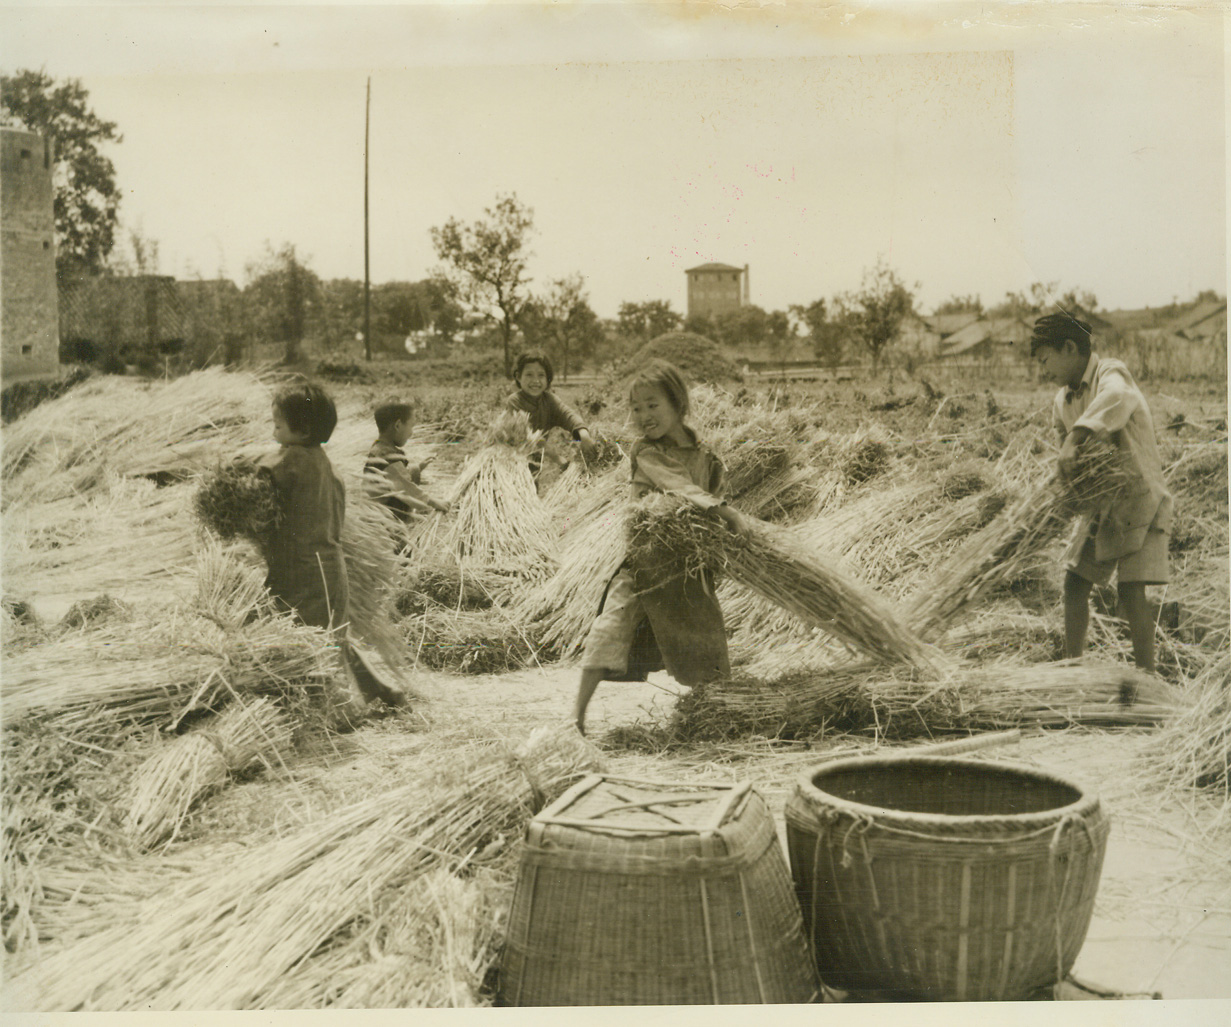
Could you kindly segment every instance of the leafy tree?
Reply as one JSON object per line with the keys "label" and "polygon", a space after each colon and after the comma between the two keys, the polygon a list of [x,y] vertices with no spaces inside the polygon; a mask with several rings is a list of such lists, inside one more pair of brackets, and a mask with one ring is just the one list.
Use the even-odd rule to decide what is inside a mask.
{"label": "leafy tree", "polygon": [[528,252],[525,248],[528,237],[533,230],[533,209],[519,202],[515,193],[497,197],[496,205],[485,209],[485,216],[469,225],[452,218],[444,226],[430,229],[431,238],[438,257],[443,263],[439,276],[451,283],[462,305],[498,321],[501,330],[505,372],[512,374],[511,343],[517,319],[528,295],[527,290],[530,280],[526,273]]}
{"label": "leafy tree", "polygon": [[790,311],[807,328],[814,354],[821,363],[832,370],[841,364],[845,353],[845,328],[840,322],[831,318],[829,308],[823,298],[814,301],[806,306],[800,305],[791,306]]}
{"label": "leafy tree", "polygon": [[532,299],[525,305],[519,322],[528,342],[534,347],[546,350],[560,368],[562,377],[567,379],[574,358],[582,358],[591,354],[604,335],[599,319],[590,306],[584,290],[584,280],[580,272],[551,282],[546,293]]}
{"label": "leafy tree", "polygon": [[754,305],[747,305],[716,315],[713,320],[716,340],[728,346],[742,348],[756,345],[763,341],[768,331],[768,314],[761,308]]}
{"label": "leafy tree", "polygon": [[0,123],[37,132],[54,139],[55,163],[53,174],[57,273],[62,282],[69,276],[101,273],[114,244],[120,198],[113,162],[98,149],[102,143],[123,141],[116,124],[99,118],[87,105],[88,93],[76,78],[59,83],[41,71],[20,70],[14,76],[0,75]]}
{"label": "leafy tree", "polygon": [[874,375],[878,370],[881,357],[898,337],[902,321],[913,309],[913,293],[881,258],[874,267],[865,271],[860,291],[839,296],[840,318],[848,324],[853,340],[871,355]]}
{"label": "leafy tree", "polygon": [[644,342],[680,328],[683,321],[681,315],[671,309],[670,300],[654,300],[641,303],[624,302],[620,305],[617,317],[619,333],[627,337],[639,339]]}
{"label": "leafy tree", "polygon": [[310,325],[319,324],[322,289],[320,279],[300,259],[293,244],[286,244],[276,252],[267,244],[266,255],[246,267],[247,283],[244,290],[245,307],[250,327],[259,338],[267,338],[284,344],[284,363],[291,364],[298,362],[302,343]]}
{"label": "leafy tree", "polygon": [[975,294],[964,296],[959,296],[955,294],[935,308],[934,315],[956,314],[969,313],[980,315],[984,313],[983,303],[979,295]]}

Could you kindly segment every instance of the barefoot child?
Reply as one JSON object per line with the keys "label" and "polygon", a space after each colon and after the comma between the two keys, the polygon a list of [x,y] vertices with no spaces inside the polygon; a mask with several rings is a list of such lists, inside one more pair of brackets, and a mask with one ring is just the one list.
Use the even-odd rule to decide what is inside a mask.
{"label": "barefoot child", "polygon": [[[592,460],[595,454],[595,446],[587,428],[576,412],[562,402],[549,390],[554,377],[551,361],[542,353],[523,353],[516,359],[514,378],[519,390],[505,400],[505,407],[509,410],[529,413],[529,427],[531,431],[545,433],[554,427],[561,427],[580,443],[585,460]],[[532,469],[537,475],[538,463],[532,460]]]}
{"label": "barefoot child", "polygon": [[1145,593],[1146,586],[1168,582],[1168,542],[1174,501],[1165,486],[1149,407],[1124,363],[1091,350],[1091,326],[1064,313],[1040,317],[1033,328],[1031,354],[1041,366],[1043,375],[1060,386],[1053,405],[1054,422],[1062,443],[1058,470],[1068,477],[1077,469],[1082,442],[1094,435],[1107,435],[1118,451],[1129,479],[1116,496],[1094,513],[1080,518],[1067,554],[1064,590],[1065,658],[1075,658],[1083,654],[1089,619],[1089,597],[1094,584],[1107,584],[1116,573],[1118,610],[1128,623],[1135,664],[1148,672],[1154,672],[1154,621]]}
{"label": "barefoot child", "polygon": [[[587,636],[573,717],[583,735],[586,707],[601,680],[644,680],[646,670],[662,665],[680,683],[692,686],[730,673],[724,625],[711,580],[679,574],[664,581],[648,569],[632,569],[626,561],[609,583],[599,613]],[[629,395],[632,418],[642,436],[631,450],[631,497],[634,501],[653,491],[672,493],[722,518],[735,532],[748,530],[744,517],[718,497],[723,473],[722,461],[700,443],[694,431],[683,420],[690,408],[686,384],[675,366],[653,361],[632,381]],[[657,651],[643,667],[630,667],[630,654],[648,626]]]}
{"label": "barefoot child", "polygon": [[412,466],[402,448],[411,435],[411,406],[404,403],[386,403],[376,409],[374,416],[379,435],[368,454],[364,470],[370,495],[393,510],[398,519],[405,523],[412,519],[412,511],[426,512],[432,510],[448,512],[449,503],[431,497],[420,488],[422,465]]}

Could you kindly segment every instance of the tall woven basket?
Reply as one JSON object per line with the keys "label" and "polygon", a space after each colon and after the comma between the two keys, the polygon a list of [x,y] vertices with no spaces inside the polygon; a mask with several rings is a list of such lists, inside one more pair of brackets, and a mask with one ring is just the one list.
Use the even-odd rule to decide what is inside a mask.
{"label": "tall woven basket", "polygon": [[803,936],[802,921],[773,821],[762,798],[747,786],[668,784],[593,775],[581,782],[534,818],[528,828],[501,961],[500,1001],[511,1006],[572,1005],[802,1003],[817,997],[816,972]]}
{"label": "tall woven basket", "polygon": [[1100,875],[1109,825],[1096,798],[1071,782],[1028,767],[954,758],[917,756],[839,760],[803,776],[785,808],[788,848],[797,893],[822,980],[833,988],[913,999],[958,1000],[1017,1000],[1059,981],[1068,973],[1086,936]]}

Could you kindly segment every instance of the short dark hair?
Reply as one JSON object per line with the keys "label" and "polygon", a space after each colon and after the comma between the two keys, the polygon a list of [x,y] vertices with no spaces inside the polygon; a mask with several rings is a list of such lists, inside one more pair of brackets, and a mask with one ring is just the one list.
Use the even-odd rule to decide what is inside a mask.
{"label": "short dark hair", "polygon": [[401,421],[408,420],[412,414],[412,407],[409,403],[397,402],[389,402],[377,407],[374,413],[374,418],[379,432],[383,433],[395,423]]}
{"label": "short dark hair", "polygon": [[1044,347],[1060,350],[1066,341],[1072,340],[1081,356],[1088,356],[1091,348],[1092,329],[1089,324],[1067,313],[1061,312],[1043,316],[1037,319],[1034,325],[1030,343],[1030,354],[1033,358],[1039,349]]}
{"label": "short dark hair", "polygon": [[628,382],[628,392],[630,397],[633,390],[640,386],[658,387],[664,391],[672,405],[681,418],[686,417],[690,409],[690,402],[687,382],[678,368],[668,362],[656,359],[651,361]]}
{"label": "short dark hair", "polygon": [[324,389],[314,383],[307,382],[284,386],[275,393],[273,402],[292,431],[303,436],[312,444],[322,444],[328,441],[337,423],[337,412],[333,401]]}
{"label": "short dark hair", "polygon": [[547,380],[548,387],[550,387],[554,378],[554,370],[550,360],[543,352],[527,352],[519,355],[514,366],[513,378],[520,383],[521,374],[530,363],[538,363],[543,367]]}

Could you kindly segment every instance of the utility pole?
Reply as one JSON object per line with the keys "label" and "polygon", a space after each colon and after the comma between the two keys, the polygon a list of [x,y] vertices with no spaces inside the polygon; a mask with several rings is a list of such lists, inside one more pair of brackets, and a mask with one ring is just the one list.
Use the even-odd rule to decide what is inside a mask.
{"label": "utility pole", "polygon": [[367,80],[365,115],[364,184],[364,346],[365,360],[370,361],[372,357],[370,328],[371,324],[370,311],[370,251],[369,228],[369,156],[370,134],[370,75]]}

